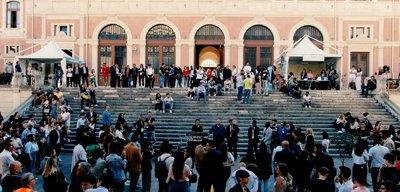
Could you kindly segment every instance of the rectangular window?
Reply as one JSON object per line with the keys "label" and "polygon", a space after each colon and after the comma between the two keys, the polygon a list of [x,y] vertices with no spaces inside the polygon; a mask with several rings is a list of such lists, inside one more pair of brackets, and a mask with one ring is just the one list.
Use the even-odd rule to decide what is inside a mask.
{"label": "rectangular window", "polygon": [[53,25],[53,36],[57,36],[61,35],[66,36],[70,36],[68,37],[72,36],[72,31],[73,25]]}
{"label": "rectangular window", "polygon": [[350,39],[370,39],[372,36],[372,26],[351,26],[350,29]]}
{"label": "rectangular window", "polygon": [[6,46],[5,47],[5,54],[8,55],[14,55],[18,54],[20,50],[20,46],[18,45],[8,45]]}

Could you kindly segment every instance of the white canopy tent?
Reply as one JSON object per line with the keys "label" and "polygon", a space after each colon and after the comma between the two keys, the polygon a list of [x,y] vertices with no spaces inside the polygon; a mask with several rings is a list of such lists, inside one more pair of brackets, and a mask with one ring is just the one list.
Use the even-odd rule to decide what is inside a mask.
{"label": "white canopy tent", "polygon": [[46,45],[39,50],[29,55],[17,56],[16,59],[20,60],[24,60],[28,62],[29,63],[35,63],[33,62],[42,63],[60,63],[64,72],[63,80],[63,84],[65,81],[66,67],[66,63],[74,63],[81,64],[85,63],[76,59],[75,59],[67,54],[59,47],[57,43],[52,40],[50,40]]}
{"label": "white canopy tent", "polygon": [[[294,61],[295,60],[302,63],[326,63],[333,58],[336,65],[336,69],[338,73],[342,70],[338,66],[341,60],[340,60],[342,56],[339,54],[335,54],[329,53],[321,49],[314,44],[311,39],[322,44],[324,43],[307,35],[305,35],[293,44],[292,46],[281,53],[277,60],[275,60],[275,65],[282,64],[282,75],[286,78],[288,77],[290,61]],[[328,47],[333,49],[337,51],[334,47]]]}

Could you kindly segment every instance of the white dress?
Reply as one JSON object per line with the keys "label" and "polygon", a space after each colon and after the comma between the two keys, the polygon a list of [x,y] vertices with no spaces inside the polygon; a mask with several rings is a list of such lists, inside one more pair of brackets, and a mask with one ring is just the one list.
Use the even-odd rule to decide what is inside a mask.
{"label": "white dress", "polygon": [[357,70],[353,68],[351,70],[350,68],[349,79],[349,83],[355,82],[356,78],[356,76]]}
{"label": "white dress", "polygon": [[362,70],[361,72],[357,72],[356,77],[355,84],[356,82],[356,90],[359,91],[361,90],[361,82]]}

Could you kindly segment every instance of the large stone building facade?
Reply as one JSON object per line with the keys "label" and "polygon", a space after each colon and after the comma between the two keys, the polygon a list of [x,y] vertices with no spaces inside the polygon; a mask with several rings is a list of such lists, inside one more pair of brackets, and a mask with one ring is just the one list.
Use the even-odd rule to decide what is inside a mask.
{"label": "large stone building facade", "polygon": [[241,67],[247,62],[254,66],[258,65],[265,66],[273,64],[282,51],[292,46],[295,41],[307,34],[323,43],[315,41],[318,46],[328,52],[342,55],[341,64],[338,70],[342,74],[347,74],[351,66],[355,65],[362,68],[365,75],[371,75],[384,65],[391,67],[390,76],[397,78],[399,73],[400,57],[400,0],[375,0],[369,1],[349,0],[147,0],[0,0],[0,71],[3,71],[5,61],[12,61],[16,54],[26,55],[38,50],[46,40],[53,39],[69,54],[87,62],[89,67],[98,70],[102,63],[110,64],[151,64],[156,68],[163,63],[181,66],[214,66],[218,64]]}

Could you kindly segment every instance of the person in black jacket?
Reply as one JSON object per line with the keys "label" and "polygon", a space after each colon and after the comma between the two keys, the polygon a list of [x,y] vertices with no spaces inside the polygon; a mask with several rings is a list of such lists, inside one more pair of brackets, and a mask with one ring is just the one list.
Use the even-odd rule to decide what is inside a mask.
{"label": "person in black jacket", "polygon": [[77,64],[76,63],[73,69],[73,77],[74,87],[78,87],[80,84],[80,77],[81,79],[79,65]]}
{"label": "person in black jacket", "polygon": [[214,192],[222,192],[226,189],[222,189],[221,184],[223,182],[221,177],[223,169],[223,160],[221,151],[217,150],[214,146],[215,141],[209,141],[206,146],[206,147],[208,151],[204,156],[204,178],[206,179],[205,184],[205,192],[210,192],[211,186],[212,184],[214,188]]}
{"label": "person in black jacket", "polygon": [[225,131],[228,144],[229,152],[230,150],[231,154],[232,152],[235,159],[237,158],[237,150],[238,134],[240,130],[238,126],[239,125],[234,124],[233,119],[230,119],[229,121],[229,125],[226,126],[226,131]]}
{"label": "person in black jacket", "polygon": [[117,72],[116,68],[119,66],[116,64],[111,67],[110,68],[110,78],[111,78],[110,82],[110,86],[115,88],[116,87],[116,83],[118,79],[117,76]]}
{"label": "person in black jacket", "polygon": [[362,84],[361,89],[362,91],[360,95],[364,95],[366,97],[368,96],[368,92],[376,89],[377,85],[377,82],[374,76],[370,76],[372,77],[368,80],[367,85]]}
{"label": "person in black jacket", "polygon": [[87,68],[85,64],[83,64],[79,69],[80,76],[82,77],[82,83],[85,83],[86,81],[86,86],[88,86],[89,85],[88,78],[89,71],[88,66]]}
{"label": "person in black jacket", "polygon": [[254,120],[252,121],[252,125],[248,130],[248,146],[249,148],[253,148],[253,151],[256,153],[254,154],[258,154],[258,150],[259,134],[259,127],[257,127],[257,123],[256,120]]}
{"label": "person in black jacket", "polygon": [[235,176],[237,180],[237,184],[228,191],[231,192],[250,192],[250,191],[246,185],[247,183],[248,185],[250,175],[249,174],[247,171],[243,170],[238,170],[235,175]]}

